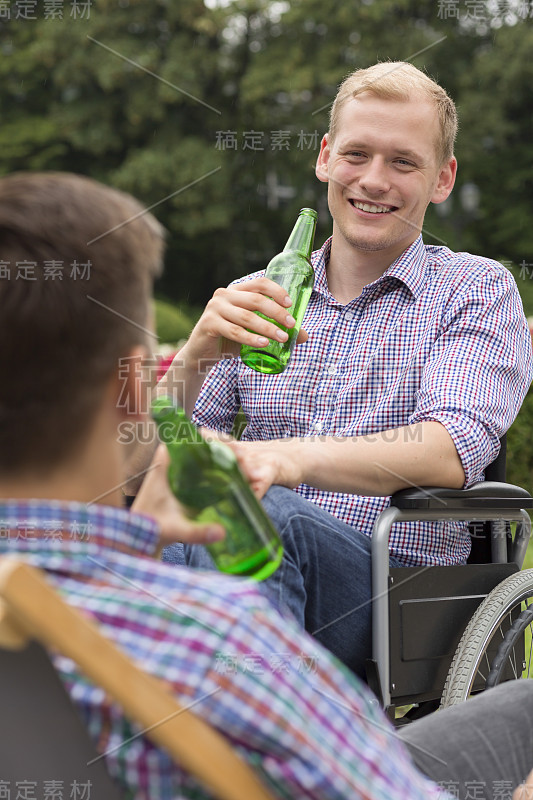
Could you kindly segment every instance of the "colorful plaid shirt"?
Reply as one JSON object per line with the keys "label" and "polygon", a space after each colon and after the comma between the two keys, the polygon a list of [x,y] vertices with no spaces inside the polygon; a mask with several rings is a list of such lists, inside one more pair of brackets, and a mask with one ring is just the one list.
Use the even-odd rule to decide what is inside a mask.
{"label": "colorful plaid shirt", "polygon": [[[261,776],[275,797],[293,800],[314,798],[324,800],[418,800],[439,797],[439,788],[419,774],[368,689],[296,625],[276,611],[249,581],[166,565],[154,559],[159,531],[152,519],[110,507],[30,500],[0,502],[0,555],[14,553],[45,571],[50,582],[71,605],[94,617],[103,633],[147,672],[165,680],[181,702],[220,730]],[[209,797],[197,784],[145,737],[101,691],[80,674],[74,662],[56,655],[54,661],[100,752],[105,753],[109,773],[137,800],[172,800]]]}
{"label": "colorful plaid shirt", "polygon": [[[404,433],[394,429],[431,420],[440,421],[449,432],[460,456],[468,485],[483,478],[484,469],[497,456],[500,438],[513,422],[533,377],[531,339],[516,284],[509,271],[497,262],[465,253],[455,253],[444,247],[426,246],[420,236],[378,279],[364,288],[360,296],[343,306],[328,291],[326,271],[332,240],[312,255],[316,278],[303,326],[310,336],[307,342],[297,346],[286,370],[278,375],[263,375],[245,366],[240,359],[225,359],[209,372],[195,406],[194,421],[200,425],[229,432],[241,405],[247,421],[242,440],[261,440],[322,435],[343,437],[368,436],[387,430],[391,443]],[[455,522],[405,522],[393,526],[389,550],[406,565],[461,563],[467,558],[471,545],[465,524]],[[295,491],[369,536],[378,514],[389,505],[390,498],[327,492],[302,484]]]}

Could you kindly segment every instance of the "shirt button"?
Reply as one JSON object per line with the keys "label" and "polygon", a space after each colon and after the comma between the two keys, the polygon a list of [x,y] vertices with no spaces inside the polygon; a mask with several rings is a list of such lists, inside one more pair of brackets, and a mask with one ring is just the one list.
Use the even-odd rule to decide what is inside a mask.
{"label": "shirt button", "polygon": [[324,426],[323,422],[319,421],[318,421],[314,423],[314,427],[313,425],[315,431],[319,432],[323,430]]}
{"label": "shirt button", "polygon": [[350,320],[354,317],[354,312],[350,311],[346,311],[344,315],[345,319]]}
{"label": "shirt button", "polygon": [[327,366],[327,373],[331,375],[332,375],[336,374],[337,370],[336,366],[332,364],[331,364]]}

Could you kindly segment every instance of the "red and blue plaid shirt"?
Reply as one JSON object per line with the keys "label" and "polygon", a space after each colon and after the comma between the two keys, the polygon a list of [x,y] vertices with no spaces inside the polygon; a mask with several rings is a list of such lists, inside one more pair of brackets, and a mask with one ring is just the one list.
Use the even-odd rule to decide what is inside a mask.
{"label": "red and blue plaid shirt", "polygon": [[[148,518],[119,509],[71,503],[14,500],[0,502],[0,555],[16,554],[45,571],[48,579],[70,604],[92,617],[105,635],[132,658],[141,669],[165,681],[180,702],[217,728],[258,772],[275,798],[286,800],[446,800],[440,789],[419,774],[369,690],[293,622],[279,614],[250,581],[163,564],[154,558],[159,538],[156,524]],[[153,745],[100,688],[90,682],[70,659],[56,655],[53,660],[100,753],[105,754],[108,770],[131,799],[140,800],[206,800],[209,795],[164,752]],[[17,787],[4,785],[0,764],[0,786],[14,798]],[[42,797],[42,785],[31,796]],[[49,783],[62,778],[51,774]]]}
{"label": "red and blue plaid shirt", "polygon": [[[316,275],[314,289],[302,324],[310,336],[307,342],[297,346],[286,370],[278,375],[264,375],[249,369],[238,359],[224,359],[207,375],[195,408],[194,421],[202,426],[229,432],[241,405],[247,421],[242,440],[259,440],[320,435],[342,437],[367,436],[390,430],[390,441],[403,434],[393,429],[435,419],[444,425],[454,441],[466,475],[466,486],[482,478],[486,466],[497,456],[500,438],[513,422],[533,377],[531,337],[516,284],[509,271],[497,262],[466,253],[454,253],[445,247],[426,246],[420,236],[378,279],[364,288],[360,296],[343,306],[328,291],[326,271],[332,240],[311,256]],[[464,524],[455,522],[397,523],[391,533],[390,552],[407,565],[460,563],[467,558],[471,543]],[[389,497],[371,497],[322,491],[302,484],[295,491],[369,536],[378,514],[389,505]]]}

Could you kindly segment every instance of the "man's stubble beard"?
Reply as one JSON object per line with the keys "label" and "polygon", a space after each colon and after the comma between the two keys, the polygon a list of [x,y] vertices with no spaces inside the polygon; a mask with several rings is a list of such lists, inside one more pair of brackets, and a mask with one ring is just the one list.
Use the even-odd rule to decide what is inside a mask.
{"label": "man's stubble beard", "polygon": [[[397,231],[396,235],[392,234],[376,240],[368,240],[359,235],[353,234],[339,226],[339,231],[347,242],[356,249],[365,252],[376,252],[392,248],[401,244],[404,239],[407,240],[410,232],[416,234],[414,238],[418,237],[421,231],[421,226],[413,224],[405,223],[403,232]],[[404,245],[406,249],[414,239]]]}

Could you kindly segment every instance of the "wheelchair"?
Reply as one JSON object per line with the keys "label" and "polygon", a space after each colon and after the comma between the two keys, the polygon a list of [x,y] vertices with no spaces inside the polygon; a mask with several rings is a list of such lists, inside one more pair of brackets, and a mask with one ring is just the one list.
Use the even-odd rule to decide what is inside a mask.
{"label": "wheelchair", "polygon": [[[505,483],[506,440],[503,436],[498,457],[486,470],[485,480],[463,490],[428,487],[401,490],[392,496],[391,505],[380,514],[374,526],[372,537],[372,658],[367,661],[367,681],[391,720],[400,725],[443,707],[465,701],[469,696],[506,680],[530,676],[533,650],[531,635],[533,628],[533,569],[521,571],[531,532],[531,521],[526,509],[533,508],[533,498],[525,489]],[[472,550],[466,565],[389,568],[389,534],[394,522],[443,520],[468,521],[472,542]],[[404,717],[396,720],[397,708],[411,706]]]}

